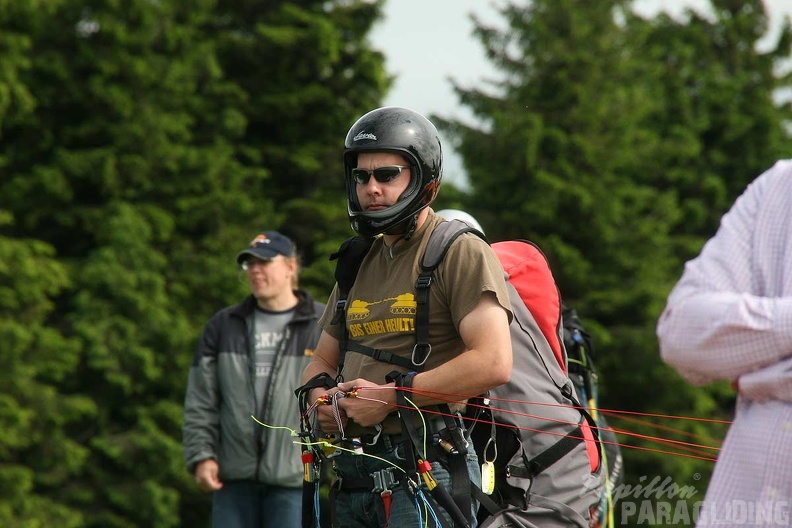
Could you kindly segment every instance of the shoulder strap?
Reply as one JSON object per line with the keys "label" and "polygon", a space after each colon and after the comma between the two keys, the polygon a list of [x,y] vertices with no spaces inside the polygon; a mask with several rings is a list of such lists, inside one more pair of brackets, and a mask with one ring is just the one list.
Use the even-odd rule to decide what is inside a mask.
{"label": "shoulder strap", "polygon": [[374,241],[374,237],[367,237],[355,236],[344,241],[337,252],[331,254],[330,260],[337,260],[334,274],[338,288],[338,298],[335,309],[335,314],[331,324],[340,324],[340,354],[336,379],[337,383],[342,381],[341,374],[348,345],[348,334],[346,326],[346,308],[349,291],[354,283],[363,259],[370,249]]}
{"label": "shoulder strap", "polygon": [[485,241],[487,240],[484,234],[460,220],[452,220],[442,222],[436,226],[431,234],[421,262],[421,270],[415,285],[416,293],[416,344],[413,352],[412,363],[418,366],[423,365],[431,351],[431,345],[429,341],[429,295],[433,272],[439,266],[451,246],[458,237],[467,232],[474,233]]}
{"label": "shoulder strap", "polygon": [[370,249],[375,239],[372,237],[366,237],[356,236],[347,239],[343,242],[338,251],[330,255],[330,260],[337,260],[337,263],[334,275],[339,289],[339,297],[345,299],[348,295],[349,291],[353,285],[363,259]]}
{"label": "shoulder strap", "polygon": [[431,234],[428,244],[421,262],[422,272],[431,272],[439,266],[453,242],[460,236],[465,233],[470,232],[475,234],[485,241],[487,241],[486,237],[482,232],[459,220],[442,221]]}

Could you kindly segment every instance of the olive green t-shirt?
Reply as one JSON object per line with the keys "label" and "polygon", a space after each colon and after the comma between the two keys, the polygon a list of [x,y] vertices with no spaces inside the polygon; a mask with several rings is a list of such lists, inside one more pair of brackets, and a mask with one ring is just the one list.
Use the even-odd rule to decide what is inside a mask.
{"label": "olive green t-shirt", "polygon": [[[385,350],[410,359],[415,343],[415,316],[416,312],[415,283],[420,270],[420,262],[428,243],[430,232],[443,220],[431,211],[427,220],[409,241],[397,244],[392,253],[381,238],[377,239],[361,264],[360,270],[348,297],[346,324],[350,339],[368,347]],[[430,370],[462,353],[466,349],[458,331],[460,321],[476,307],[483,292],[489,291],[495,294],[499,303],[511,314],[504,272],[495,254],[488,244],[475,235],[467,233],[457,238],[434,273],[430,290],[429,311],[429,339],[431,350],[423,370]],[[348,352],[345,357],[342,376],[347,381],[362,378],[377,384],[386,384],[385,376],[394,370],[405,371],[402,367],[376,360],[360,353]],[[340,327],[332,324],[338,292],[335,286],[320,323],[325,331],[336,338],[340,338]]]}

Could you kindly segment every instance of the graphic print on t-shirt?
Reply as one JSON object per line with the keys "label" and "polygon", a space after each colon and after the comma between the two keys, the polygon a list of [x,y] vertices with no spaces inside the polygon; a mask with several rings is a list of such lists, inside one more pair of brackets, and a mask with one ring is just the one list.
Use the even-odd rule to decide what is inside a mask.
{"label": "graphic print on t-shirt", "polygon": [[270,376],[277,349],[283,337],[283,330],[279,331],[269,331],[256,333],[255,338],[256,362],[256,378],[266,378]]}
{"label": "graphic print on t-shirt", "polygon": [[412,333],[416,330],[414,323],[417,304],[413,293],[406,293],[376,301],[367,301],[360,299],[353,299],[347,312],[347,324],[350,336],[354,338],[363,336],[390,333],[408,332]]}
{"label": "graphic print on t-shirt", "polygon": [[285,334],[287,324],[293,316],[293,310],[281,312],[273,312],[257,309],[255,316],[254,344],[255,360],[255,376],[256,392],[259,397],[263,397],[266,392],[276,358],[277,353]]}

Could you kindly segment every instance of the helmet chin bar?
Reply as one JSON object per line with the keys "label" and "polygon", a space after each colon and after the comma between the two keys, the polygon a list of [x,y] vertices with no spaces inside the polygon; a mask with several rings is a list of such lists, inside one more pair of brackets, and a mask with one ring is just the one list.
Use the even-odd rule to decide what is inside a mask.
{"label": "helmet chin bar", "polygon": [[[383,210],[372,213],[366,213],[362,208],[354,188],[354,184],[348,183],[348,207],[350,216],[354,215],[358,218],[352,222],[352,228],[360,234],[361,230],[355,227],[358,222],[366,225],[371,230],[364,236],[376,236],[370,233],[393,235],[401,235],[405,240],[409,240],[414,233],[416,227],[418,214],[420,210],[393,223],[396,218],[403,216],[405,207],[410,207],[410,201],[414,198],[420,187],[420,181],[413,178],[407,188],[399,197],[395,203]],[[389,226],[380,230],[376,227],[377,223]]]}

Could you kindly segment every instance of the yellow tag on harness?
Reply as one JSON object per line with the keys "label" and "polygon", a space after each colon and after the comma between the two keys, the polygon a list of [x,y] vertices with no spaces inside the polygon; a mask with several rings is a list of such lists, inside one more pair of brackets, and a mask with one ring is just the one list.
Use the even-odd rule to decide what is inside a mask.
{"label": "yellow tag on harness", "polygon": [[495,468],[493,463],[489,461],[485,461],[482,465],[482,480],[481,478],[482,485],[481,487],[483,492],[488,495],[490,495],[494,492],[495,484]]}

